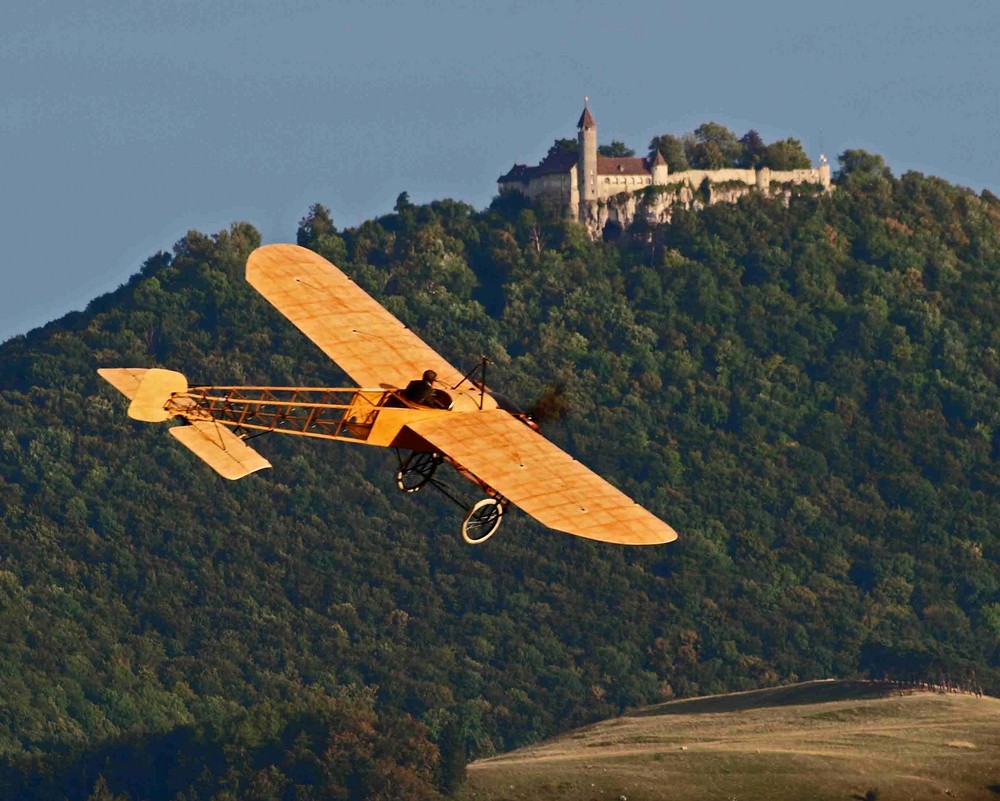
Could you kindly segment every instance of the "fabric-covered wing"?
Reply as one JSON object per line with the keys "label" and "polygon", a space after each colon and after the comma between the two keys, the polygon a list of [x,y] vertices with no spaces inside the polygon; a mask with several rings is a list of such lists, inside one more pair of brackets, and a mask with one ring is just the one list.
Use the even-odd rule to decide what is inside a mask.
{"label": "fabric-covered wing", "polygon": [[147,372],[147,368],[102,368],[97,370],[98,375],[110,383],[120,392],[130,399],[134,398],[142,379]]}
{"label": "fabric-covered wing", "polygon": [[[430,368],[437,373],[439,382],[454,388],[464,376],[328,260],[309,250],[295,245],[275,244],[259,248],[250,255],[246,267],[246,280],[362,387],[376,387],[383,383],[402,388]],[[487,395],[486,405],[493,409],[496,405]],[[462,387],[472,389],[471,383]]]}
{"label": "fabric-covered wing", "polygon": [[456,413],[412,423],[407,427],[468,470],[514,504],[547,526],[573,535],[619,544],[658,544],[676,540],[677,534],[672,528],[556,446],[506,412],[497,410],[478,413]]}

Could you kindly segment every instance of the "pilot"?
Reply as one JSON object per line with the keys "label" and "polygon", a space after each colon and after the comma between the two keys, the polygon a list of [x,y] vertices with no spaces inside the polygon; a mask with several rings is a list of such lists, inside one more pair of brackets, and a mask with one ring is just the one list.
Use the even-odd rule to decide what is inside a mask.
{"label": "pilot", "polygon": [[426,370],[423,374],[421,379],[416,379],[410,382],[401,394],[410,402],[427,406],[434,406],[436,393],[433,386],[434,382],[437,378],[436,372],[432,370]]}

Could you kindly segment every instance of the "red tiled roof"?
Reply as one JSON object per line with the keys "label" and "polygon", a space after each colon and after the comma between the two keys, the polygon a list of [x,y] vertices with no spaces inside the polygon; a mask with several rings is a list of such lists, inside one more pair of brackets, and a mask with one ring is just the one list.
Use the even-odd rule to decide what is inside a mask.
{"label": "red tiled roof", "polygon": [[[569,151],[561,151],[546,156],[540,164],[534,167],[519,164],[515,164],[507,174],[499,178],[497,182],[526,182],[541,176],[568,173],[577,163],[579,154]],[[597,156],[597,175],[627,175],[650,176],[651,166],[647,159],[640,157],[609,157]],[[665,163],[661,156],[655,163]]]}
{"label": "red tiled roof", "polygon": [[567,172],[575,166],[578,160],[579,154],[575,151],[558,151],[554,153],[549,154],[542,160],[536,169],[538,175],[554,174]]}
{"label": "red tiled roof", "polygon": [[650,171],[645,159],[640,157],[608,157],[598,156],[597,163],[597,175],[649,175]]}
{"label": "red tiled roof", "polygon": [[546,175],[567,173],[576,165],[578,158],[578,153],[570,151],[559,151],[546,156],[539,165],[532,167],[516,164],[507,174],[500,177],[497,182],[526,182],[538,177]]}
{"label": "red tiled roof", "polygon": [[582,128],[586,127],[595,128],[596,124],[593,117],[590,112],[588,107],[585,107],[578,122],[577,128]]}
{"label": "red tiled roof", "polygon": [[527,174],[532,170],[537,168],[531,168],[526,165],[515,163],[510,170],[506,174],[499,177],[497,182],[528,181]]}

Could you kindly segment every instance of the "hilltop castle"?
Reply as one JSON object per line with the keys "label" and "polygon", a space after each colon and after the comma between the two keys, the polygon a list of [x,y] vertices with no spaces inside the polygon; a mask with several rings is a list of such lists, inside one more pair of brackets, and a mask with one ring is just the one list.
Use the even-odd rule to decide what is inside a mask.
{"label": "hilltop castle", "polygon": [[500,195],[518,191],[529,199],[547,198],[558,204],[564,215],[584,223],[595,237],[603,234],[609,224],[623,228],[641,214],[651,221],[667,221],[674,204],[689,206],[704,203],[731,202],[755,189],[767,195],[787,191],[791,185],[814,184],[829,192],[831,185],[831,169],[824,159],[818,168],[775,171],[766,168],[732,168],[670,172],[669,165],[658,151],[654,158],[632,157],[606,157],[598,154],[596,121],[586,104],[578,123],[578,147],[576,152],[552,150],[536,167],[518,164],[497,180]]}

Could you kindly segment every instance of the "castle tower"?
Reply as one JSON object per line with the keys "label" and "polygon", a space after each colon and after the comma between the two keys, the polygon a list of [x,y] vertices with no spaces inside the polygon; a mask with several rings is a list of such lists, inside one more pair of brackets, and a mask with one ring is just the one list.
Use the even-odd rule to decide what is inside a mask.
{"label": "castle tower", "polygon": [[577,164],[580,199],[580,206],[579,219],[584,219],[590,204],[597,200],[598,195],[597,178],[597,143],[596,124],[590,112],[585,100],[585,106],[578,123],[578,129],[579,155]]}
{"label": "castle tower", "polygon": [[652,178],[651,185],[665,185],[667,182],[668,171],[669,171],[668,165],[662,154],[657,150],[656,155],[651,166]]}
{"label": "castle tower", "polygon": [[825,155],[821,154],[819,158],[820,160],[820,166],[818,169],[819,181],[826,191],[830,191],[831,187],[831,168]]}

